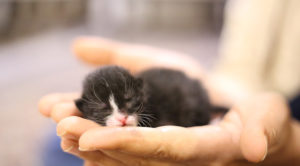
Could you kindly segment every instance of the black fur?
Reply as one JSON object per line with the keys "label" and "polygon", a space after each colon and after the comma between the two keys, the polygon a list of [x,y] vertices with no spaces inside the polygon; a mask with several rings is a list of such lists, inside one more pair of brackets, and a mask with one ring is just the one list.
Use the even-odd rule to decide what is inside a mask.
{"label": "black fur", "polygon": [[184,74],[182,72],[169,69],[158,68],[147,70],[134,77],[125,69],[115,66],[109,66],[100,68],[88,75],[85,80],[81,99],[76,100],[76,105],[86,118],[93,120],[102,125],[105,125],[104,120],[112,112],[108,101],[110,93],[114,95],[117,104],[121,111],[131,114],[138,113],[140,118],[146,118],[142,121],[149,121],[146,123],[140,123],[140,126],[150,126],[155,127],[163,125],[175,125],[187,127],[194,126],[205,125],[209,123],[210,115],[213,111],[213,108],[210,103],[206,92],[198,81],[189,78]]}
{"label": "black fur", "polygon": [[122,68],[115,66],[107,66],[98,69],[87,76],[84,82],[82,95],[80,99],[76,100],[76,105],[78,109],[82,112],[85,118],[93,120],[102,125],[105,125],[104,121],[105,117],[106,117],[112,113],[111,107],[109,103],[109,95],[113,94],[117,104],[121,111],[131,114],[137,111],[141,108],[141,103],[143,103],[142,80],[135,78],[126,70]]}

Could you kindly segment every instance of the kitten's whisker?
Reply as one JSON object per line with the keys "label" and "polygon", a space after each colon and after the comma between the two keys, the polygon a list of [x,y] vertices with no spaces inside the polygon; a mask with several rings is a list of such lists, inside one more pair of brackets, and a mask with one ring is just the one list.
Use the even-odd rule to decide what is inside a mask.
{"label": "kitten's whisker", "polygon": [[100,108],[98,107],[94,107],[88,106],[89,108],[98,109]]}
{"label": "kitten's whisker", "polygon": [[138,126],[144,127],[145,125],[140,121],[138,124]]}
{"label": "kitten's whisker", "polygon": [[153,120],[152,117],[149,117],[144,115],[143,117],[148,120]]}
{"label": "kitten's whisker", "polygon": [[140,115],[141,119],[141,123],[142,121],[144,125],[145,124],[147,126],[151,127],[152,118],[151,120],[149,117],[141,116]]}
{"label": "kitten's whisker", "polygon": [[141,118],[141,122],[144,127],[148,127],[148,124],[142,119]]}
{"label": "kitten's whisker", "polygon": [[149,122],[152,122],[154,120],[149,118],[149,117],[145,117],[143,118]]}
{"label": "kitten's whisker", "polygon": [[120,72],[117,73],[122,77],[122,78],[124,82],[125,86],[124,89],[125,87],[124,92],[127,92],[127,84],[126,79],[122,73]]}
{"label": "kitten's whisker", "polygon": [[82,98],[80,98],[86,102],[93,104],[94,103],[89,100]]}
{"label": "kitten's whisker", "polygon": [[146,127],[148,125],[146,124],[145,123],[145,122],[143,118],[144,117],[139,116],[139,122],[141,125]]}
{"label": "kitten's whisker", "polygon": [[138,114],[145,117],[153,118],[151,119],[157,119],[154,115],[150,114]]}
{"label": "kitten's whisker", "polygon": [[134,86],[133,81],[130,81],[130,87],[133,88]]}
{"label": "kitten's whisker", "polygon": [[110,87],[107,81],[104,77],[101,77],[101,78],[105,83],[106,87],[110,88]]}
{"label": "kitten's whisker", "polygon": [[88,116],[87,118],[91,120],[96,121],[98,124],[98,122],[102,123],[105,122],[101,119],[99,119],[93,116]]}
{"label": "kitten's whisker", "polygon": [[141,103],[138,108],[135,112],[135,113],[139,113],[143,111],[143,103]]}
{"label": "kitten's whisker", "polygon": [[137,126],[141,126],[141,123],[139,119],[137,125]]}
{"label": "kitten's whisker", "polygon": [[103,102],[96,94],[94,86],[94,83],[92,83],[93,88],[93,92],[95,96],[99,101],[99,102],[103,103]]}
{"label": "kitten's whisker", "polygon": [[89,103],[95,105],[93,104],[101,106],[100,104],[92,100],[87,97],[89,100],[87,100],[83,98],[80,98],[83,100]]}
{"label": "kitten's whisker", "polygon": [[97,102],[90,98],[89,97],[87,94],[86,97],[88,100],[85,101],[90,101],[92,103],[97,103]]}
{"label": "kitten's whisker", "polygon": [[142,101],[141,104],[139,106],[139,111],[138,109],[139,112],[142,111],[142,110],[144,106]]}
{"label": "kitten's whisker", "polygon": [[151,126],[150,122],[145,120],[145,123],[149,126],[147,127],[151,127]]}
{"label": "kitten's whisker", "polygon": [[138,114],[142,112],[144,110],[142,109],[138,109],[134,112]]}

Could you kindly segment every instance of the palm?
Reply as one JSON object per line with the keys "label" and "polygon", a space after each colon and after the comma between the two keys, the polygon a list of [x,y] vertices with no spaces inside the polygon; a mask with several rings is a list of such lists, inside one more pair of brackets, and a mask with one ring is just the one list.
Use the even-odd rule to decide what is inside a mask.
{"label": "palm", "polygon": [[[94,122],[77,117],[66,118],[59,123],[58,130],[65,126],[70,126],[70,122],[74,131],[68,131],[72,135],[72,138],[76,137],[80,147],[87,152],[81,152],[79,156],[87,160],[92,156],[98,156],[99,161],[93,161],[99,163],[103,162],[103,155],[126,165],[193,165],[197,165],[201,164],[210,165],[218,164],[223,165],[250,165],[248,161],[258,162],[263,160],[268,149],[274,154],[281,148],[285,141],[285,137],[288,136],[288,126],[284,123],[288,121],[288,114],[284,107],[284,103],[280,98],[268,95],[260,97],[253,101],[247,102],[240,106],[235,107],[228,112],[224,118],[218,125],[187,128],[172,126],[167,126],[156,128],[143,128],[139,127],[127,128],[117,128],[95,127],[95,125],[90,125]],[[274,103],[267,106],[264,104],[262,109],[260,102],[264,103],[270,99],[269,103]],[[280,139],[274,139],[272,134],[281,135]],[[89,126],[79,132],[77,130],[83,126]],[[274,117],[278,120],[275,124],[271,121]],[[266,159],[264,163],[270,163]],[[253,113],[248,111],[253,109]],[[77,120],[74,124],[74,118]]]}
{"label": "palm", "polygon": [[[117,166],[138,165],[142,166],[161,165],[216,165],[220,166],[225,165],[248,165],[247,160],[255,162],[261,161],[268,151],[267,158],[260,165],[268,166],[269,165],[295,165],[291,159],[281,154],[287,154],[286,149],[294,149],[290,146],[300,146],[291,144],[287,141],[296,142],[295,131],[291,134],[291,125],[293,124],[293,130],[297,125],[298,133],[300,133],[299,124],[294,125],[290,120],[287,105],[283,99],[277,95],[271,94],[259,96],[253,96],[254,100],[249,101],[240,104],[233,108],[227,113],[222,122],[215,126],[207,126],[190,128],[172,127],[168,126],[157,128],[107,128],[99,126],[91,121],[80,118],[80,114],[76,108],[73,101],[78,98],[78,94],[66,95],[64,94],[48,95],[40,101],[40,112],[46,116],[49,116],[56,121],[60,122],[57,127],[58,133],[62,138],[62,149],[91,162],[86,162],[86,166],[103,165]],[[113,42],[103,39],[87,39],[78,39],[74,45],[74,50],[77,56],[87,62],[94,64],[116,64],[127,67],[133,71],[138,71],[155,66],[161,66],[179,69],[185,71],[188,75],[203,79],[205,76],[198,64],[182,55],[175,53],[148,47],[144,47]],[[223,94],[214,91],[215,87],[211,83],[207,83],[209,93],[213,100],[220,101],[227,104],[232,102],[231,97],[222,98]],[[171,59],[175,63],[169,63]],[[229,102],[223,101],[229,98]],[[81,151],[77,150],[80,146]],[[294,155],[299,153],[292,152]],[[282,149],[285,146],[289,147]]]}
{"label": "palm", "polygon": [[[62,148],[69,150],[70,146],[76,151],[71,153],[73,154],[96,163],[101,163],[106,162],[110,164],[115,161],[119,165],[174,165],[174,163],[181,165],[198,165],[200,163],[208,165],[219,163],[222,165],[234,165],[240,160],[244,165],[246,160],[257,162],[262,160],[268,148],[268,156],[276,156],[283,146],[287,144],[290,136],[290,130],[289,111],[284,100],[280,97],[276,95],[270,94],[259,96],[253,100],[242,103],[232,108],[218,125],[186,128],[171,126],[167,126],[156,128],[144,128],[140,127],[126,128],[108,128],[100,126],[91,121],[78,117],[79,114],[73,102],[77,95],[57,95],[49,96],[42,100],[40,109],[44,115],[51,116],[55,120],[60,122],[57,127],[58,133],[62,138]],[[281,164],[267,159],[275,157],[268,157],[263,163],[267,165]],[[78,151],[78,147],[87,150],[85,151]],[[65,103],[54,104],[61,100]],[[54,105],[54,109],[49,109]],[[75,114],[77,116],[68,117]],[[239,161],[238,165],[242,165]]]}

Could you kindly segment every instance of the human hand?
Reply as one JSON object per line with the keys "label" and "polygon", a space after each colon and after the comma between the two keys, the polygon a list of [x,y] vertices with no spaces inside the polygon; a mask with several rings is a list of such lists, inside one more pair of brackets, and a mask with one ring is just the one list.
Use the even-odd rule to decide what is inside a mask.
{"label": "human hand", "polygon": [[[176,69],[182,71],[190,77],[200,80],[203,85],[205,86],[212,103],[216,105],[222,105],[227,106],[232,104],[234,99],[239,99],[241,95],[236,95],[244,92],[243,89],[239,88],[235,85],[230,90],[231,93],[227,93],[229,88],[220,87],[220,81],[222,81],[222,85],[230,85],[226,82],[213,74],[206,74],[206,73],[199,63],[189,56],[182,53],[143,45],[123,43],[109,40],[108,39],[91,37],[82,37],[75,40],[72,47],[75,55],[84,62],[98,66],[101,65],[116,65],[124,67],[134,73],[154,67],[160,67]],[[234,89],[239,89],[240,91],[238,91]]]}
{"label": "human hand", "polygon": [[[45,116],[50,116],[57,122],[61,121],[58,126],[58,134],[62,136],[62,148],[71,153],[90,161],[88,164],[119,165],[197,165],[211,165],[215,164],[224,165],[247,165],[246,160],[257,162],[263,159],[267,151],[269,152],[262,165],[274,165],[282,163],[286,163],[286,156],[291,156],[290,146],[294,145],[294,130],[292,126],[298,126],[289,119],[288,109],[284,100],[277,95],[263,95],[256,99],[248,100],[233,107],[220,124],[216,126],[209,126],[189,128],[174,127],[146,128],[110,128],[102,127],[90,121],[77,117],[64,118],[70,116],[80,116],[79,112],[72,101],[80,96],[77,94],[55,94],[43,98],[40,103],[40,110]],[[80,40],[79,44],[75,42],[75,52],[82,59],[88,62],[94,62],[97,64],[108,64],[118,62],[126,67],[133,66],[131,61],[125,61],[131,56],[138,58],[139,54],[144,55],[138,61],[142,63],[150,61],[155,62],[149,54],[145,54],[144,48],[138,52],[132,51],[126,47],[121,48],[119,43],[113,43],[109,41],[96,40],[93,46],[89,40]],[[133,67],[133,71],[144,69],[147,64]],[[84,150],[89,151],[78,151],[79,146]],[[284,154],[277,157],[280,150]],[[150,63],[148,67],[154,66]],[[115,138],[113,139],[102,139],[104,138]],[[112,51],[117,49],[117,53]],[[98,47],[102,44],[103,48]],[[127,57],[123,60],[122,61],[122,57]],[[192,70],[186,70],[187,73]]]}
{"label": "human hand", "polygon": [[[239,104],[232,108],[224,118],[222,122],[215,126],[207,126],[188,128],[169,126],[154,128],[128,127],[120,128],[102,127],[91,121],[74,116],[68,117],[71,115],[79,115],[71,97],[73,95],[53,95],[42,99],[40,104],[41,112],[45,114],[50,110],[52,118],[59,123],[57,129],[58,135],[62,136],[62,148],[70,153],[92,162],[97,165],[171,165],[212,165],[216,164],[223,165],[250,165],[245,161],[257,162],[261,162],[260,165],[286,165],[289,160],[289,165],[293,165],[295,160],[292,156],[296,154],[292,147],[300,147],[295,142],[295,135],[294,124],[289,117],[289,111],[284,99],[275,94],[263,94]],[[43,108],[53,108],[48,110]]]}

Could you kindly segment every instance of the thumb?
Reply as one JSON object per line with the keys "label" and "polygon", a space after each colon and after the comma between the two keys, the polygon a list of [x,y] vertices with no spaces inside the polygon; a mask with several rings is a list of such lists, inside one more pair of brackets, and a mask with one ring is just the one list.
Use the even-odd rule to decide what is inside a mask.
{"label": "thumb", "polygon": [[216,126],[206,126],[191,128],[185,128],[173,126],[164,126],[157,128],[128,127],[118,128],[97,128],[88,130],[80,137],[79,144],[80,149],[84,151],[105,150],[116,150],[139,157],[178,161],[191,161],[200,160],[203,162],[207,162],[220,157],[224,153],[233,153],[231,135],[226,131]]}
{"label": "thumb", "polygon": [[241,146],[241,150],[243,155],[248,161],[258,163],[256,162],[260,162],[264,160],[267,154],[268,150],[268,141],[266,135],[264,134],[264,130],[262,126],[258,124],[246,124],[246,125],[241,135],[240,146]]}
{"label": "thumb", "polygon": [[266,93],[256,97],[254,100],[244,104],[244,110],[242,106],[238,110],[244,123],[240,142],[241,150],[243,154],[246,159],[252,162],[259,162],[264,160],[269,150],[278,148],[280,146],[280,142],[284,142],[284,141],[289,134],[289,130],[286,130],[289,117],[289,110],[287,106],[286,102],[284,98],[277,94],[271,93]]}

